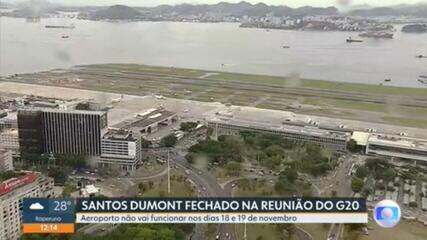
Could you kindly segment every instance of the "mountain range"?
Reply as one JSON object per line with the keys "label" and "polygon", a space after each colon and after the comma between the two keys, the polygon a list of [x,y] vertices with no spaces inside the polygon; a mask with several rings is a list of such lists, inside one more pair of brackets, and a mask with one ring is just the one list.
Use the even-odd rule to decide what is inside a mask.
{"label": "mountain range", "polygon": [[143,8],[153,14],[164,14],[193,15],[204,14],[209,12],[214,13],[221,13],[222,15],[226,15],[239,17],[244,16],[264,16],[269,13],[272,13],[276,16],[290,16],[313,15],[325,15],[338,14],[338,9],[334,7],[321,8],[308,6],[297,8],[292,8],[285,6],[274,6],[261,3],[253,4],[244,1],[234,4],[233,3],[221,2],[217,4],[209,5],[205,4],[197,5],[186,4],[174,5],[162,5],[151,8]]}
{"label": "mountain range", "polygon": [[[348,8],[346,12],[340,12],[336,7],[314,7],[308,6],[296,8],[292,8],[287,6],[275,6],[262,3],[253,4],[244,1],[237,3],[233,3],[221,2],[217,4],[204,4],[194,5],[190,4],[168,5],[161,5],[154,7],[130,7],[122,5],[116,5],[108,7],[98,7],[94,6],[82,7],[78,6],[74,7],[66,7],[55,4],[50,4],[45,0],[32,0],[27,4],[20,4],[15,6],[17,9],[14,15],[21,17],[27,15],[50,13],[57,11],[79,11],[88,18],[93,19],[136,19],[163,15],[164,16],[183,16],[211,14],[239,17],[245,16],[256,17],[265,16],[269,13],[279,17],[284,16],[289,16],[294,17],[312,15],[336,15],[341,14],[353,16],[373,17],[382,16],[398,16],[427,17],[427,4],[420,4],[410,5],[406,4],[387,7],[377,7],[373,8],[361,4],[360,9]],[[37,10],[36,14],[33,10]]]}

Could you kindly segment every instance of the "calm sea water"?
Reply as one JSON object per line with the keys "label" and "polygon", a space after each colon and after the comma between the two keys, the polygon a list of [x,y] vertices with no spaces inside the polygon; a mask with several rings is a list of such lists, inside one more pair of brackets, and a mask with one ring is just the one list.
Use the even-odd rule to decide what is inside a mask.
{"label": "calm sea water", "polygon": [[[415,79],[422,74],[427,74],[427,59],[416,59],[415,55],[422,54],[427,55],[427,34],[403,34],[397,31],[393,40],[376,39],[367,39],[362,43],[346,43],[345,39],[350,36],[357,38],[357,33],[333,32],[321,32],[245,29],[239,28],[238,24],[222,23],[187,23],[153,22],[115,23],[56,18],[44,19],[38,23],[29,23],[24,19],[7,18],[3,17],[0,20],[0,73],[3,75],[15,73],[25,73],[84,64],[103,63],[132,63],[249,73],[264,74],[341,81],[377,84],[388,78],[392,79],[389,85],[424,87]],[[62,25],[75,24],[75,29],[45,29],[46,24]],[[288,44],[289,49],[281,48]],[[61,37],[68,34],[66,39]]]}

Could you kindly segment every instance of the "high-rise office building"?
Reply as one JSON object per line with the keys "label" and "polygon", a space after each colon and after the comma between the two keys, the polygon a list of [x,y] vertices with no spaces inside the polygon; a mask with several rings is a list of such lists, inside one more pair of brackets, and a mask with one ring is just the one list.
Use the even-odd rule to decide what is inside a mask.
{"label": "high-rise office building", "polygon": [[43,134],[43,130],[42,111],[38,110],[19,110],[17,120],[18,124],[18,128],[19,144],[21,153],[30,153],[39,154],[43,153],[43,141],[44,143]]}
{"label": "high-rise office building", "polygon": [[30,110],[20,110],[18,113],[18,126],[21,151],[27,151],[31,153],[47,153],[70,154],[100,155],[101,151],[101,138],[107,127],[107,113],[99,111],[91,111],[73,110],[69,111],[54,109],[32,109]]}

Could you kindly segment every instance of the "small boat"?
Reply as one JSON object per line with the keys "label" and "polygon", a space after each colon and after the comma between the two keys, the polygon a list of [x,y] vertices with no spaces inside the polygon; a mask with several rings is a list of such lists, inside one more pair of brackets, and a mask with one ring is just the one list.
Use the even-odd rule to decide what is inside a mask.
{"label": "small boat", "polygon": [[391,82],[391,79],[384,79],[385,82]]}
{"label": "small boat", "polygon": [[418,80],[420,83],[427,84],[427,75],[420,75],[418,78]]}
{"label": "small boat", "polygon": [[421,55],[417,55],[414,57],[419,58],[427,58],[427,56]]}
{"label": "small boat", "polygon": [[68,35],[64,35],[60,37],[64,39],[66,39],[70,37]]}
{"label": "small boat", "polygon": [[353,39],[350,37],[346,39],[347,44],[348,43],[357,42],[363,42],[363,40],[359,39]]}
{"label": "small boat", "polygon": [[282,48],[287,49],[291,47],[289,46],[286,45],[282,46]]}

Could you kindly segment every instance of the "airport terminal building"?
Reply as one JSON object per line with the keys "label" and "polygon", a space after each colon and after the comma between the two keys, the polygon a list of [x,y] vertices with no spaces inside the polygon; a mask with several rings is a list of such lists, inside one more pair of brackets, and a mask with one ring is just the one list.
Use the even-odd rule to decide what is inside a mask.
{"label": "airport terminal building", "polygon": [[163,126],[167,126],[178,120],[177,113],[166,110],[162,108],[151,108],[136,114],[132,117],[109,127],[107,133],[102,136],[101,143],[101,155],[96,158],[96,162],[99,167],[115,168],[119,168],[120,170],[129,171],[135,170],[142,162],[142,153],[141,138],[157,131]]}
{"label": "airport terminal building", "polygon": [[323,129],[313,126],[308,126],[292,125],[284,123],[282,124],[274,124],[262,122],[228,119],[212,118],[207,120],[207,126],[213,129],[213,137],[216,138],[222,135],[238,135],[242,131],[247,131],[279,135],[287,139],[291,140],[314,143],[323,146],[329,147],[333,149],[345,151],[350,135],[349,133],[335,131]]}
{"label": "airport terminal building", "polygon": [[378,134],[370,134],[367,140],[366,149],[366,154],[378,155],[392,157],[422,161],[427,163],[427,141],[423,139],[410,138],[401,136],[394,135]]}
{"label": "airport terminal building", "polygon": [[166,126],[178,120],[178,116],[176,112],[168,111],[162,108],[150,108],[143,112],[138,113],[133,117],[129,119],[125,120],[110,127],[110,129],[123,130],[127,130],[131,131],[135,134],[140,135],[146,135],[158,131],[162,126]]}

